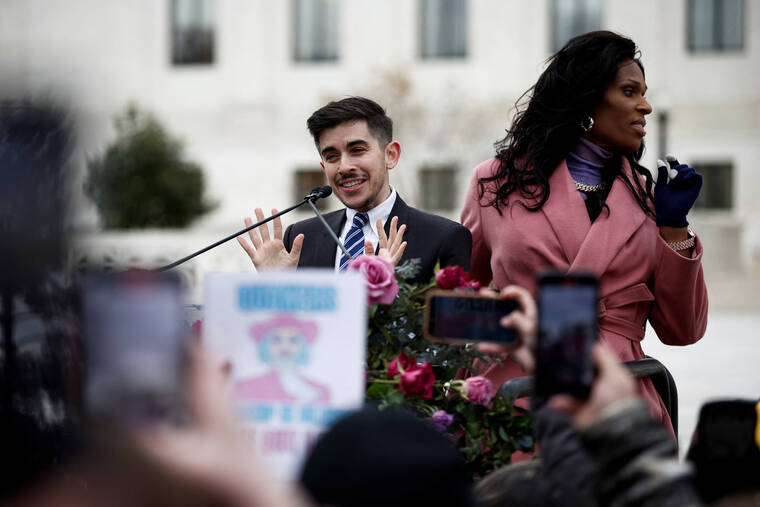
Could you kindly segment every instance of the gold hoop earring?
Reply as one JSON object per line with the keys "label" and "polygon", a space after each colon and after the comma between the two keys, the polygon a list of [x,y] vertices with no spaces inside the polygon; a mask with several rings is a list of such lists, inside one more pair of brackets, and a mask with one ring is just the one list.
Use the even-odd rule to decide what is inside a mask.
{"label": "gold hoop earring", "polygon": [[594,125],[594,119],[590,116],[588,116],[582,120],[580,125],[581,129],[585,132],[587,132],[591,131]]}

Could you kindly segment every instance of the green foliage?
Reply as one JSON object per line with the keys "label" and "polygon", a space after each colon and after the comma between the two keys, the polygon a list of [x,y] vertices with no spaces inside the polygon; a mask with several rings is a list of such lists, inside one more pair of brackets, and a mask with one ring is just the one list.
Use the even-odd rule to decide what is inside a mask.
{"label": "green foliage", "polygon": [[[396,268],[396,276],[400,291],[392,305],[374,305],[370,310],[368,334],[367,377],[366,399],[382,409],[393,407],[408,410],[427,420],[437,410],[443,410],[455,418],[447,432],[463,454],[474,477],[480,477],[497,468],[510,463],[510,456],[515,450],[528,451],[533,449],[533,428],[531,414],[514,411],[513,402],[498,392],[488,407],[469,402],[461,393],[461,380],[455,380],[466,374],[476,360],[496,361],[471,347],[426,342],[421,335],[426,292],[435,287],[434,280],[424,286],[405,282],[414,276],[419,267],[408,262]],[[436,379],[432,398],[426,400],[416,396],[405,396],[398,388],[398,378],[391,380],[387,378],[387,365],[402,352],[420,362],[431,362]]]}
{"label": "green foliage", "polygon": [[97,207],[105,228],[185,227],[195,219],[215,208],[216,204],[204,199],[204,177],[199,164],[183,160],[183,147],[181,142],[171,136],[151,114],[139,111],[134,105],[129,105],[124,113],[115,119],[117,138],[106,150],[104,154],[88,161],[88,175],[84,187],[85,193]]}

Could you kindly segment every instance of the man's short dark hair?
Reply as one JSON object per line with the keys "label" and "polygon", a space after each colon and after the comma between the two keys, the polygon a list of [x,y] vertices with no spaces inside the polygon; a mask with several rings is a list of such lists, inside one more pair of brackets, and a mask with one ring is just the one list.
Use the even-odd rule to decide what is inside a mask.
{"label": "man's short dark hair", "polygon": [[368,98],[355,96],[346,98],[338,101],[333,101],[314,112],[307,121],[307,126],[317,146],[321,135],[325,130],[335,127],[345,122],[360,120],[366,120],[369,129],[378,141],[381,148],[385,147],[393,138],[393,125],[391,119],[380,105]]}

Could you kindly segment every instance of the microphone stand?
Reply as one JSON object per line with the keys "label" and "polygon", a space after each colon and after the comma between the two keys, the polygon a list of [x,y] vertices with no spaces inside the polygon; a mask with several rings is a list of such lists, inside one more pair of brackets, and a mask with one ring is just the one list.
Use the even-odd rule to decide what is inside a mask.
{"label": "microphone stand", "polygon": [[312,201],[319,197],[310,194],[300,202],[265,219],[255,223],[238,232],[232,234],[208,246],[189,255],[171,263],[153,270],[157,272],[165,271],[173,268],[197,256],[248,231],[266,223],[301,206],[307,202],[315,209],[316,209]]}
{"label": "microphone stand", "polygon": [[307,201],[331,237],[346,257],[350,259],[351,256],[332,229],[327,223],[318,209],[315,205],[312,200]]}

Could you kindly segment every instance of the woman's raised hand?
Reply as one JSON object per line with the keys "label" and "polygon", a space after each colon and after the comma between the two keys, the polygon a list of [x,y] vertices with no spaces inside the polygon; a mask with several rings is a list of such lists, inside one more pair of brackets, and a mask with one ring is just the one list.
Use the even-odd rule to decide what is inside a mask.
{"label": "woman's raised hand", "polygon": [[665,162],[658,160],[658,175],[654,192],[654,199],[657,225],[660,226],[680,228],[687,227],[688,223],[686,216],[694,204],[700,192],[702,184],[702,176],[691,167],[686,164],[681,164],[673,155],[668,155]]}

